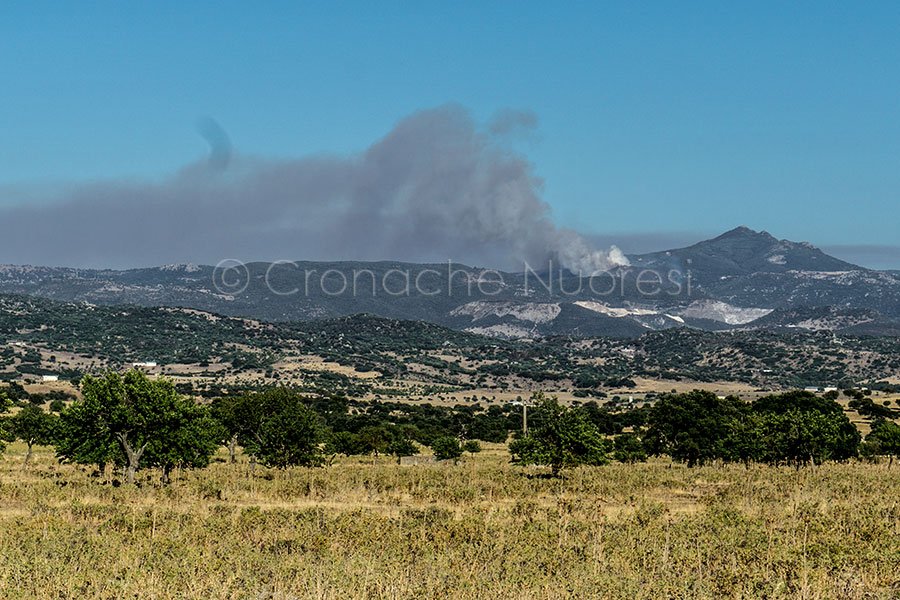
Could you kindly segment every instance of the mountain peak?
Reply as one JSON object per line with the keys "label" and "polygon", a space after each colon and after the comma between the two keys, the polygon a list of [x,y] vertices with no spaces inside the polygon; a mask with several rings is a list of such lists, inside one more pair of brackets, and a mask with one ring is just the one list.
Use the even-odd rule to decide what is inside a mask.
{"label": "mountain peak", "polygon": [[699,242],[689,247],[635,257],[633,262],[644,266],[663,265],[690,265],[695,275],[702,273],[713,279],[758,273],[782,273],[790,271],[810,271],[827,272],[861,270],[861,268],[830,256],[810,244],[777,239],[766,231],[756,231],[746,226],[739,226],[712,239]]}
{"label": "mountain peak", "polygon": [[764,240],[768,242],[777,242],[778,240],[766,231],[756,231],[746,226],[741,225],[722,234],[710,241],[736,239],[755,239]]}

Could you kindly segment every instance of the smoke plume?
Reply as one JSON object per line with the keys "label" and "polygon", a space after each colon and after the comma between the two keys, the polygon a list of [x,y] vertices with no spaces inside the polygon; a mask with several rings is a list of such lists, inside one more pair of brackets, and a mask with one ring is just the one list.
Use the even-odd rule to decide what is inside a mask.
{"label": "smoke plume", "polygon": [[50,203],[0,208],[0,263],[114,267],[146,266],[187,261],[214,264],[227,257],[243,260],[400,260],[420,262],[456,262],[511,269],[552,259],[572,271],[588,273],[628,262],[615,247],[608,252],[597,250],[576,232],[558,228],[551,221],[549,207],[541,198],[541,182],[530,163],[503,141],[514,128],[533,125],[531,114],[506,112],[486,127],[479,127],[464,109],[452,106],[419,112],[401,121],[391,132],[360,154],[348,157],[317,156],[293,160],[266,160],[234,154],[223,130],[212,120],[201,122],[201,132],[211,146],[211,157],[188,166],[163,182],[101,182],[69,188]]}

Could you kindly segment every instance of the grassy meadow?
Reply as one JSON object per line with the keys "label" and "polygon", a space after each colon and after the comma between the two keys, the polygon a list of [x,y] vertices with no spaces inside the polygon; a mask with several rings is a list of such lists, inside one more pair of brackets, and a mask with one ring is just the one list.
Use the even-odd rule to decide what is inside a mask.
{"label": "grassy meadow", "polygon": [[467,599],[654,598],[900,598],[900,465],[834,464],[799,470],[758,466],[717,466],[689,469],[666,461],[576,469],[555,480],[541,476],[544,471],[511,466],[504,446],[494,445],[458,464],[396,465],[389,458],[340,459],[327,468],[278,471],[219,461],[203,471],[176,473],[171,487],[157,486],[158,473],[140,472],[140,487],[116,486],[77,466],[58,465],[50,449],[39,449],[32,464],[22,465],[23,445],[11,444],[0,461],[0,597],[22,599],[298,599],[463,598]]}

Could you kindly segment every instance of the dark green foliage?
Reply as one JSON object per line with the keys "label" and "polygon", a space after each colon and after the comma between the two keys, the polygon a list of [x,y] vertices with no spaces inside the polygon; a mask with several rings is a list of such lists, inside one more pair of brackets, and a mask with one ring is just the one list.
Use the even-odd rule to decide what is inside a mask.
{"label": "dark green foliage", "polygon": [[27,447],[25,462],[29,461],[32,455],[32,451],[35,444],[44,445],[53,443],[56,437],[58,429],[58,417],[48,413],[39,407],[32,404],[28,404],[8,420],[5,430],[9,437],[23,441]]}
{"label": "dark green foliage", "polygon": [[64,391],[58,390],[53,390],[46,393],[40,394],[30,394],[28,397],[28,401],[33,404],[39,406],[48,403],[70,402],[75,399],[75,396]]}
{"label": "dark green foliage", "polygon": [[340,431],[331,431],[327,437],[326,446],[326,452],[333,454],[343,454],[347,456],[373,454],[391,454],[398,457],[418,454],[419,450],[412,438],[417,432],[414,427],[406,426],[402,427],[392,424],[385,423],[377,426],[367,426],[360,429],[358,433],[346,430]]}
{"label": "dark green foliage", "polygon": [[164,379],[151,379],[141,372],[131,371],[122,376],[113,372],[98,378],[87,376],[82,382],[83,398],[63,410],[56,452],[61,460],[102,465],[111,462],[125,467],[127,481],[133,482],[137,469],[148,466],[160,466],[166,474],[174,466],[199,466],[205,464],[216,448],[212,441],[216,430],[206,410],[196,406],[192,401],[179,396],[171,382]]}
{"label": "dark green foliage", "polygon": [[30,396],[23,386],[17,382],[11,380],[4,391],[5,394],[8,399],[14,402],[20,402],[18,401],[28,400]]}
{"label": "dark green foliage", "polygon": [[468,440],[464,442],[462,447],[464,451],[473,454],[481,452],[482,450],[481,444],[476,440]]}
{"label": "dark green foliage", "polygon": [[456,437],[445,436],[434,439],[430,446],[437,460],[456,460],[462,456],[463,450],[459,440]]}
{"label": "dark green foliage", "polygon": [[624,433],[615,437],[613,441],[613,456],[615,460],[625,463],[633,463],[646,461],[648,456],[642,440],[635,434]]}
{"label": "dark green foliage", "polygon": [[623,429],[623,425],[618,417],[606,407],[600,407],[596,401],[590,401],[583,404],[580,408],[584,413],[587,419],[591,421],[598,429],[602,433],[609,435],[620,433]]}
{"label": "dark green foliage", "polygon": [[548,398],[538,393],[532,398],[536,405],[532,415],[529,433],[512,441],[509,447],[513,463],[525,465],[532,464],[550,466],[554,476],[558,475],[563,468],[576,466],[581,464],[600,465],[608,462],[609,445],[595,425],[586,416],[583,410],[561,406],[556,398]]}
{"label": "dark green foliage", "polygon": [[895,456],[900,455],[900,425],[891,421],[883,420],[879,420],[874,423],[871,431],[867,437],[863,446],[865,454],[872,456],[889,456],[892,463]]}
{"label": "dark green foliage", "polygon": [[330,433],[326,442],[325,451],[329,454],[341,454],[346,456],[363,455],[367,453],[364,445],[357,434],[349,431],[338,431]]}
{"label": "dark green foliage", "polygon": [[725,446],[735,422],[740,420],[748,407],[737,398],[730,397],[723,400],[710,392],[696,390],[689,393],[663,396],[650,410],[650,427],[644,438],[651,455],[667,454],[677,461],[684,462],[689,466],[701,465],[714,459],[730,456]]}
{"label": "dark green foliage", "polygon": [[373,454],[377,456],[386,452],[393,441],[394,436],[390,428],[383,426],[368,426],[362,428],[356,435],[363,450],[362,454]]}
{"label": "dark green foliage", "polygon": [[857,429],[849,420],[840,405],[835,401],[819,397],[809,392],[795,391],[761,398],[752,404],[752,411],[762,418],[761,433],[766,450],[761,459],[771,463],[786,462],[793,464],[802,464],[827,460],[845,460],[857,455],[860,437]]}
{"label": "dark green foliage", "polygon": [[301,396],[285,388],[274,388],[264,392],[252,394],[237,399],[232,411],[238,439],[246,451],[263,465],[282,468],[293,466],[321,466],[325,461],[320,445],[324,440],[321,423],[316,413],[305,405]]}
{"label": "dark green foliage", "polygon": [[388,449],[390,453],[398,458],[405,456],[413,456],[419,454],[420,451],[418,446],[410,439],[404,436],[397,436],[391,443]]}
{"label": "dark green foliage", "polygon": [[157,467],[162,469],[162,483],[169,483],[169,473],[175,468],[203,468],[209,465],[211,459],[220,445],[224,436],[222,423],[213,418],[208,407],[197,405],[189,401],[184,401],[161,424],[162,428],[151,438],[141,461],[147,466]]}
{"label": "dark green foliage", "polygon": [[59,433],[55,444],[57,456],[61,461],[97,465],[101,472],[108,463],[121,466],[125,464],[125,457],[120,445],[107,422],[99,415],[110,412],[98,399],[95,395],[91,394],[67,407],[60,415]]}
{"label": "dark green foliage", "polygon": [[848,404],[849,408],[856,410],[860,415],[875,419],[891,419],[895,417],[897,412],[886,406],[877,404],[869,397],[863,396],[861,397],[852,399]]}
{"label": "dark green foliage", "polygon": [[819,464],[828,460],[843,460],[855,455],[859,440],[859,435],[851,423],[852,431],[847,431],[845,427],[849,422],[844,415],[815,411],[792,409],[787,411],[762,413],[760,435],[762,443],[759,460],[773,464],[784,463],[799,466],[810,464]]}
{"label": "dark green foliage", "polygon": [[856,456],[860,438],[858,432],[835,401],[821,398],[807,392],[791,392],[763,397],[751,405],[734,398],[720,399],[708,392],[693,391],[687,394],[664,396],[651,411],[650,426],[645,436],[647,447],[653,454],[669,454],[674,459],[692,466],[715,460],[800,465],[820,463],[829,460],[844,460]]}

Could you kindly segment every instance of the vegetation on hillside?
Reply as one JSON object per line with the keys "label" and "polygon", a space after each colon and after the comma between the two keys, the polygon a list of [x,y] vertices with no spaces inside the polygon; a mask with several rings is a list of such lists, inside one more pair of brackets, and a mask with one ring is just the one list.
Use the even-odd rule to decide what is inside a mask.
{"label": "vegetation on hillside", "polygon": [[[275,381],[287,374],[277,362],[287,357],[312,356],[356,370],[356,374],[377,373],[380,381],[405,378],[438,388],[461,390],[488,388],[500,390],[539,385],[572,390],[577,396],[603,398],[608,390],[630,386],[635,378],[679,381],[739,381],[769,389],[815,386],[852,387],[863,384],[872,386],[900,370],[900,338],[839,337],[827,332],[785,331],[777,333],[761,331],[705,332],[683,328],[648,333],[637,340],[590,339],[559,337],[513,342],[464,333],[421,322],[394,320],[365,315],[310,322],[270,324],[174,308],[115,307],[60,303],[24,296],[0,296],[0,334],[8,342],[0,347],[0,379],[51,374],[77,381],[83,373],[122,368],[133,362],[152,361],[164,365],[192,365],[209,380],[195,392],[213,398],[227,385],[252,389],[252,384],[232,381],[244,374]],[[326,390],[355,397],[382,391],[373,382],[332,371],[299,371],[307,390]]]}

